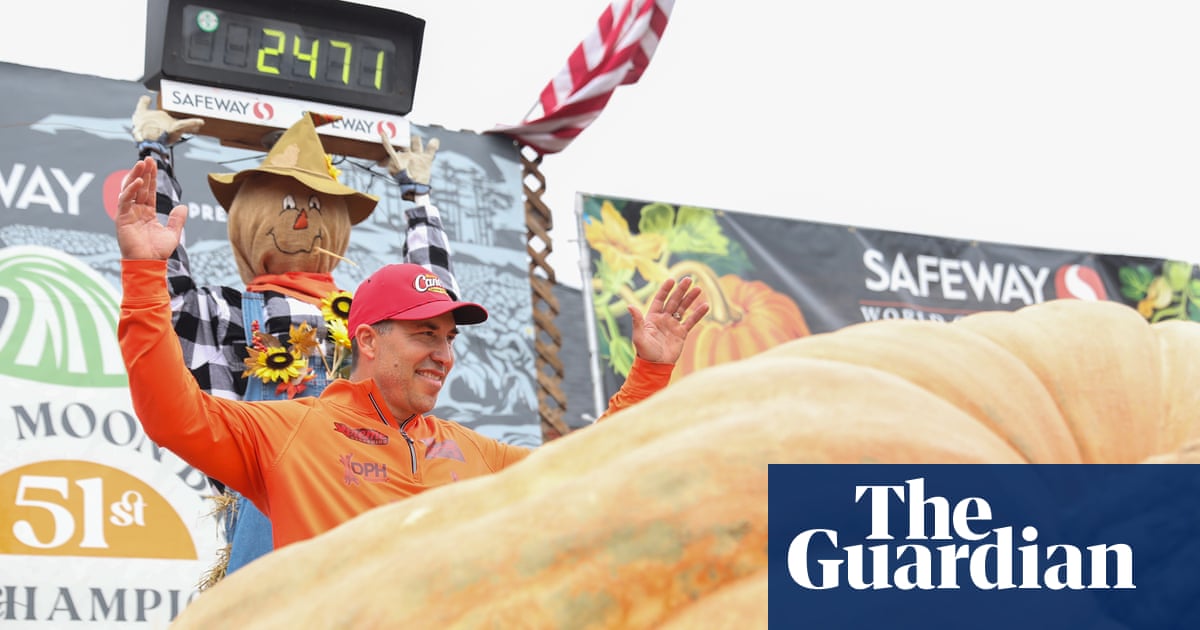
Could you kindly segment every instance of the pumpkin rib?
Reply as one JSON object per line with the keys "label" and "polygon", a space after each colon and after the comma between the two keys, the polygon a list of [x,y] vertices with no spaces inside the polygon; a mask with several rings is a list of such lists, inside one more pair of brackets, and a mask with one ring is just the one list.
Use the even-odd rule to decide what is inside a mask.
{"label": "pumpkin rib", "polygon": [[1159,340],[1163,369],[1161,395],[1165,408],[1158,431],[1162,438],[1154,451],[1159,453],[1173,450],[1188,442],[1200,439],[1200,422],[1194,421],[1200,409],[1200,326],[1193,322],[1171,320],[1154,324],[1151,328]]}
{"label": "pumpkin rib", "polygon": [[1061,298],[1014,311],[977,313],[959,320],[955,325],[972,330],[993,340],[1030,367],[1053,399],[1079,447],[1084,463],[1137,463],[1154,451],[1154,439],[1138,429],[1151,418],[1161,415],[1161,360],[1158,344],[1147,322],[1131,308],[1115,302],[1089,302]]}
{"label": "pumpkin rib", "polygon": [[[973,417],[911,382],[883,370],[817,358],[769,355],[764,353],[747,360],[716,366],[693,374],[634,407],[615,414],[608,422],[630,414],[636,409],[641,417],[671,413],[681,401],[706,400],[705,408],[691,412],[703,416],[749,413],[777,406],[778,420],[790,431],[802,434],[807,438],[844,434],[855,438],[856,448],[875,443],[885,432],[894,445],[936,433],[971,434],[968,442],[1009,464],[1025,461],[1020,454]],[[749,406],[742,392],[748,386],[753,387],[757,397]],[[888,410],[887,414],[865,414],[873,403]],[[926,447],[936,449],[947,446],[945,456],[955,451],[946,442]],[[965,448],[955,457],[970,458],[972,448]],[[832,461],[820,456],[809,463]],[[870,457],[882,459],[882,453],[871,452]],[[844,396],[849,389],[857,393],[853,396]],[[793,342],[801,345],[810,337]],[[844,462],[861,461],[856,459],[840,459]]]}
{"label": "pumpkin rib", "polygon": [[1079,463],[1081,458],[1077,444],[1053,402],[1033,373],[1012,354],[985,337],[940,323],[908,320],[888,320],[856,325],[831,333],[816,335],[765,353],[766,355],[807,356],[839,361],[891,372],[948,401],[996,433],[1031,462]]}

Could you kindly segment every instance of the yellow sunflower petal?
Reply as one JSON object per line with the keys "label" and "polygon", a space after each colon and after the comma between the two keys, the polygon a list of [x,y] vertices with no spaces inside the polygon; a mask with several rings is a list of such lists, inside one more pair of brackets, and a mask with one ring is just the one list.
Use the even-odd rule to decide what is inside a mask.
{"label": "yellow sunflower petal", "polygon": [[337,346],[349,348],[351,344],[345,320],[335,319],[327,322],[329,336]]}
{"label": "yellow sunflower petal", "polygon": [[352,293],[345,291],[335,291],[322,299],[321,308],[323,316],[328,322],[336,319],[347,320],[352,299]]}
{"label": "yellow sunflower petal", "polygon": [[259,368],[263,366],[265,358],[263,357],[264,353],[251,346],[247,348],[248,352],[248,356],[243,359],[245,369],[241,376],[246,377],[252,374]]}
{"label": "yellow sunflower petal", "polygon": [[286,382],[298,376],[307,366],[307,362],[303,356],[294,351],[290,352],[281,348],[273,348],[260,354],[258,364],[253,373],[265,382]]}

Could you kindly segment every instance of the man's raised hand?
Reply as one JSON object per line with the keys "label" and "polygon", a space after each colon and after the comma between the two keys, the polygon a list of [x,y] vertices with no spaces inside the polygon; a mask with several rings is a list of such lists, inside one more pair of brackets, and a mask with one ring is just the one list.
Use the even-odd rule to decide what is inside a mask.
{"label": "man's raised hand", "polygon": [[708,314],[709,306],[706,302],[697,302],[701,294],[700,288],[694,286],[690,277],[685,277],[677,283],[669,278],[660,286],[644,314],[637,307],[630,305],[629,310],[632,320],[632,341],[638,356],[645,360],[660,363],[675,363],[681,355],[688,334]]}
{"label": "man's raised hand", "polygon": [[118,244],[123,259],[151,259],[166,260],[178,246],[187,215],[187,206],[179,205],[172,209],[165,226],[159,222],[156,212],[156,196],[157,166],[153,157],[146,157],[135,164],[125,178],[118,199],[115,221]]}

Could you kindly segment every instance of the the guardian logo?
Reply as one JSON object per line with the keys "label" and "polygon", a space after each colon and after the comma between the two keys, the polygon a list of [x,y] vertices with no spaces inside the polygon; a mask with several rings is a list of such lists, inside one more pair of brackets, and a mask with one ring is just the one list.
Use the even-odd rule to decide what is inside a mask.
{"label": "the guardian logo", "polygon": [[[808,528],[793,537],[786,549],[787,571],[794,583],[807,590],[836,589],[844,585],[855,590],[950,590],[968,587],[984,590],[1026,589],[1031,590],[1090,590],[1135,589],[1133,547],[1123,543],[1080,546],[1041,541],[1036,524],[1006,523],[1003,514],[994,514],[988,499],[972,496],[953,503],[943,496],[927,496],[924,476],[895,485],[855,485],[852,503],[869,506],[869,533],[864,539],[880,543],[840,545],[838,529]],[[907,527],[902,531],[892,531],[893,510],[907,510]]]}

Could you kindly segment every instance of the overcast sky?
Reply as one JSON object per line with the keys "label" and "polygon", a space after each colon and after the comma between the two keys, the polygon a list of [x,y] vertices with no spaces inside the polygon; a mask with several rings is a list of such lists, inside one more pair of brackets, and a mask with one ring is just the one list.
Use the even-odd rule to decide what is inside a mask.
{"label": "overcast sky", "polygon": [[[1096,252],[1200,260],[1200,3],[1178,0],[825,0],[716,2],[709,0],[677,0],[661,44],[641,82],[618,89],[604,114],[564,152],[544,157],[548,202],[555,212],[555,264],[560,282],[580,286],[575,198],[579,192],[690,204],[733,211],[961,238]],[[475,131],[519,121],[608,3],[603,0],[398,0],[387,5],[427,20],[412,122]],[[142,78],[146,0],[36,0],[0,22],[0,60],[125,80]],[[5,98],[20,98],[11,85]]]}

